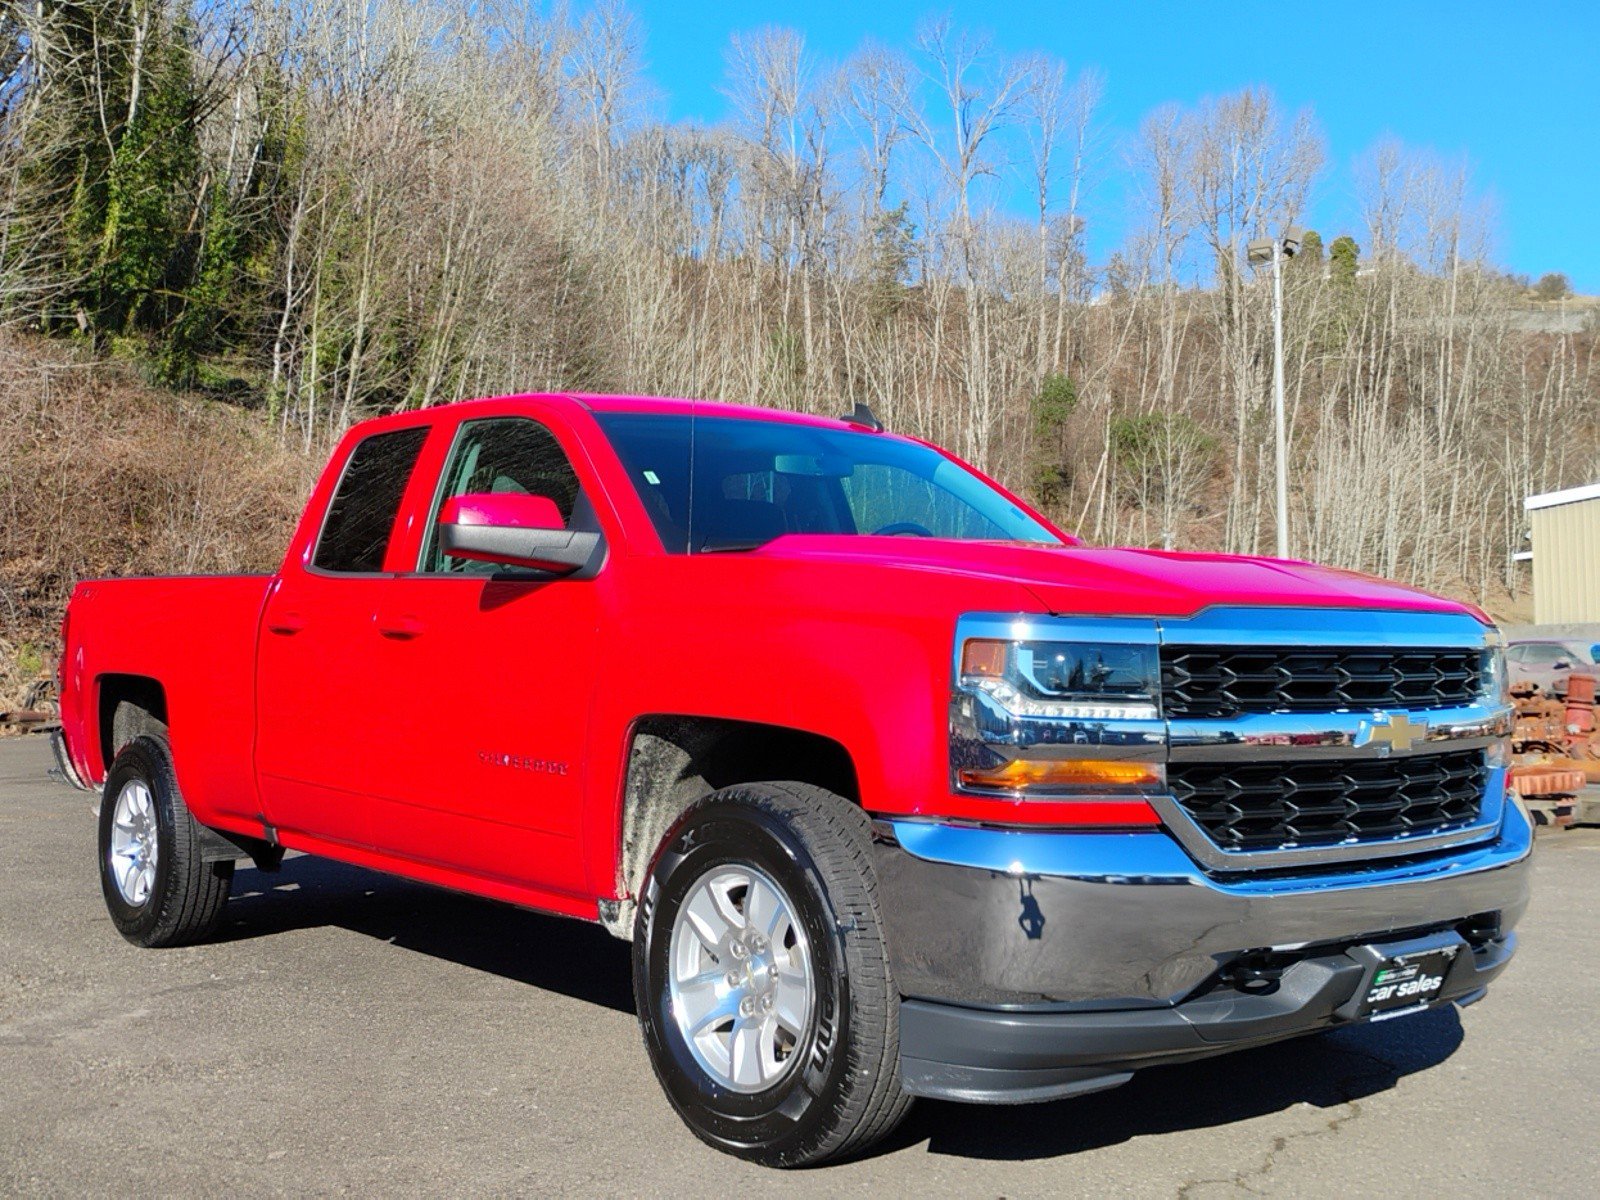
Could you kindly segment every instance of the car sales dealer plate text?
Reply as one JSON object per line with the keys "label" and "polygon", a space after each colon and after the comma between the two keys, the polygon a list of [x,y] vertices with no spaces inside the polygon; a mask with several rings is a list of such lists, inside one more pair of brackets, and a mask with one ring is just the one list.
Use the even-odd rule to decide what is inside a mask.
{"label": "car sales dealer plate text", "polygon": [[1373,973],[1360,1011],[1374,1020],[1382,1020],[1430,1003],[1439,996],[1449,969],[1459,948],[1453,946],[1384,959]]}

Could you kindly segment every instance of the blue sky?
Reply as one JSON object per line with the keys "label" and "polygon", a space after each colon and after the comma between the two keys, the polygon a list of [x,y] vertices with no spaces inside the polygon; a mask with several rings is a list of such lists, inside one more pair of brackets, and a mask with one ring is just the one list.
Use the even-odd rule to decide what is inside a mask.
{"label": "blue sky", "polygon": [[1526,0],[1320,4],[1160,2],[1083,3],[1013,0],[985,3],[926,4],[913,0],[813,0],[803,3],[629,0],[644,29],[648,73],[668,117],[716,121],[726,112],[721,86],[728,34],[774,24],[799,29],[812,53],[826,60],[843,59],[867,37],[908,49],[920,18],[947,11],[958,25],[989,34],[1002,53],[1049,52],[1074,71],[1093,65],[1107,78],[1100,119],[1108,135],[1104,179],[1089,208],[1091,253],[1099,261],[1120,240],[1118,145],[1150,110],[1168,101],[1186,105],[1257,83],[1270,87],[1287,110],[1312,107],[1327,138],[1329,162],[1306,222],[1330,236],[1355,229],[1349,162],[1385,134],[1469,163],[1473,182],[1498,208],[1497,262],[1532,278],[1552,269],[1566,272],[1580,292],[1600,294],[1600,0]]}

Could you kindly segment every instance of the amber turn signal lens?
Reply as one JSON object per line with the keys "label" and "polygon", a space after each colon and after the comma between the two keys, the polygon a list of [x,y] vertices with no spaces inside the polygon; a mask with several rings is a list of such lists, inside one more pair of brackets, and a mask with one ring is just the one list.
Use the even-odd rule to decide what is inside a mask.
{"label": "amber turn signal lens", "polygon": [[964,786],[1023,790],[1037,788],[1074,788],[1093,789],[1099,787],[1123,788],[1162,784],[1162,772],[1158,764],[1143,761],[1086,759],[1048,760],[1017,759],[991,769],[961,769],[958,773],[960,781]]}
{"label": "amber turn signal lens", "polygon": [[985,639],[970,639],[964,645],[961,672],[963,676],[1002,678],[1006,670],[1008,643],[999,640]]}

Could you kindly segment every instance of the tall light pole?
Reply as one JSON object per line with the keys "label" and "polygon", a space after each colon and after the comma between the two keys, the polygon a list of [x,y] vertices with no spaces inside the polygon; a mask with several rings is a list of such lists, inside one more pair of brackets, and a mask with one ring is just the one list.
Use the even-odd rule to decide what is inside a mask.
{"label": "tall light pole", "polygon": [[1273,281],[1274,390],[1274,408],[1276,447],[1276,554],[1279,559],[1288,557],[1287,462],[1283,338],[1282,261],[1298,253],[1304,238],[1304,231],[1291,226],[1278,238],[1252,239],[1247,246],[1247,260],[1254,267],[1270,263]]}

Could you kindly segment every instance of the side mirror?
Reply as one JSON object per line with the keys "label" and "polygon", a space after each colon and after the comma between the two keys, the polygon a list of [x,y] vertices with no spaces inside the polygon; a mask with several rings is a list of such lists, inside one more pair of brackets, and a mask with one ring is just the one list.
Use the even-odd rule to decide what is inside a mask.
{"label": "side mirror", "polygon": [[438,519],[442,552],[452,557],[540,570],[567,575],[590,563],[600,543],[599,533],[568,531],[554,502],[547,497],[514,493],[468,493],[446,499]]}
{"label": "side mirror", "polygon": [[1558,670],[1570,670],[1574,664],[1568,659],[1563,658],[1557,660],[1553,665],[1553,669]]}

